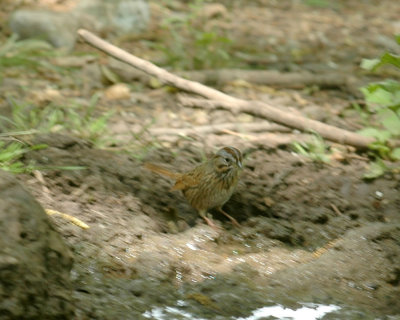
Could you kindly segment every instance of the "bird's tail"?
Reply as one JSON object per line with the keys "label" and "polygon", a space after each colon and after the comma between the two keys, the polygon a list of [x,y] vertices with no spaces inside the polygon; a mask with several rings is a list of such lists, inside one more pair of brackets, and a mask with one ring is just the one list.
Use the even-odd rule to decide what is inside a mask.
{"label": "bird's tail", "polygon": [[145,163],[144,166],[147,169],[154,172],[173,179],[176,180],[181,176],[179,173],[173,172],[163,167],[150,163]]}

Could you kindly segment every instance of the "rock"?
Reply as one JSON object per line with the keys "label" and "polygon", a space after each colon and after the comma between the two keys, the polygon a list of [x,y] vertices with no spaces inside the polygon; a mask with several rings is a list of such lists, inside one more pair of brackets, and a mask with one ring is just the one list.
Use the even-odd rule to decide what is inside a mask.
{"label": "rock", "polygon": [[71,293],[70,272],[72,265],[72,257],[71,253],[51,224],[40,205],[16,180],[13,176],[0,170],[0,311],[1,319],[72,319],[74,311],[71,302]]}
{"label": "rock", "polygon": [[63,12],[57,12],[40,9],[23,9],[15,11],[10,18],[10,27],[13,33],[17,34],[21,38],[40,38],[50,43],[55,47],[62,47],[70,50],[73,48],[77,38],[77,28],[85,28],[100,33],[104,33],[111,32],[118,35],[137,33],[146,29],[149,21],[149,10],[148,3],[144,0],[84,0],[79,2],[76,6],[69,11]]}
{"label": "rock", "polygon": [[76,31],[78,28],[78,21],[75,19],[71,19],[70,14],[40,10],[32,10],[24,9],[22,10],[18,10],[13,13],[10,19],[10,27],[13,33],[17,34],[21,39],[32,38],[39,38],[48,42],[57,48],[62,47],[71,50],[75,44],[76,38]]}
{"label": "rock", "polygon": [[59,90],[51,88],[47,88],[35,91],[32,91],[32,96],[35,103],[36,104],[41,105],[45,105],[51,102],[57,103],[58,102],[62,102],[63,96]]}
{"label": "rock", "polygon": [[129,99],[130,97],[130,90],[128,86],[126,84],[122,83],[118,83],[111,86],[106,89],[104,93],[106,99],[109,100],[114,100]]}
{"label": "rock", "polygon": [[225,6],[219,3],[211,3],[209,4],[205,4],[201,12],[202,16],[208,19],[214,18],[220,16],[224,16],[227,14],[227,10]]}
{"label": "rock", "polygon": [[79,4],[74,11],[80,22],[80,27],[98,31],[111,31],[116,34],[137,33],[146,29],[147,28],[150,16],[148,3],[144,0],[85,0],[79,2]]}

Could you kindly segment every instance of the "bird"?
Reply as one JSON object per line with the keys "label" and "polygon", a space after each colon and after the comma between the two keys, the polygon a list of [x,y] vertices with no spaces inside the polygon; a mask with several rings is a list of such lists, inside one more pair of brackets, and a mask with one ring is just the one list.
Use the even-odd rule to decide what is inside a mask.
{"label": "bird", "polygon": [[172,191],[177,190],[181,190],[186,199],[190,204],[206,222],[211,228],[217,228],[212,220],[207,215],[207,211],[212,208],[216,208],[221,213],[227,217],[236,227],[241,227],[237,220],[224,211],[222,207],[231,197],[237,186],[240,174],[243,168],[242,161],[243,161],[242,154],[237,148],[230,146],[226,146],[220,149],[203,163],[184,173],[180,173],[174,172],[156,164],[145,162],[144,167],[149,170],[175,180],[175,183],[171,189]]}

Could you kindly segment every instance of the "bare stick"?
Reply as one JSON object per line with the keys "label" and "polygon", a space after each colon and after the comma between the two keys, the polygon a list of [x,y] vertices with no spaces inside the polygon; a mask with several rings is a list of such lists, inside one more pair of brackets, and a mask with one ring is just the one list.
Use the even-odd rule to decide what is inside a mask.
{"label": "bare stick", "polygon": [[333,210],[336,214],[337,215],[339,216],[342,215],[342,214],[338,208],[332,203],[330,204]]}
{"label": "bare stick", "polygon": [[150,129],[151,134],[158,135],[181,135],[202,134],[219,133],[223,133],[227,130],[231,130],[241,132],[290,132],[290,129],[286,127],[268,122],[264,120],[263,122],[241,123],[225,123],[219,124],[198,126],[185,128],[165,128],[159,127]]}
{"label": "bare stick", "polygon": [[233,102],[198,99],[180,95],[178,100],[184,105],[190,107],[201,107],[209,109],[219,109],[232,110],[235,112],[242,112],[266,119],[303,131],[314,131],[330,141],[351,145],[358,148],[367,148],[369,144],[373,142],[373,138],[362,136],[358,134],[314,120],[290,113],[290,111],[286,112],[273,107],[266,103],[257,101],[250,101],[238,100],[233,103]]}
{"label": "bare stick", "polygon": [[305,86],[316,85],[322,88],[338,88],[347,87],[349,83],[356,81],[349,76],[338,73],[323,73],[313,74],[309,72],[281,72],[273,70],[253,70],[231,69],[218,69],[216,70],[207,70],[185,71],[179,72],[179,75],[186,78],[203,83],[212,84],[218,83],[219,85],[228,83],[238,79],[255,84],[265,85],[289,88],[304,88]]}
{"label": "bare stick", "polygon": [[98,37],[86,30],[81,29],[77,32],[84,40],[93,46],[119,60],[124,62],[157,78],[162,82],[186,91],[193,92],[210,99],[233,101],[236,99],[219,91],[208,87],[199,83],[183,79],[145,60],[138,58]]}
{"label": "bare stick", "polygon": [[[321,88],[337,88],[346,90],[357,96],[359,95],[358,85],[356,80],[351,77],[339,72],[323,73],[314,74],[310,72],[281,72],[270,70],[253,70],[231,69],[215,69],[211,70],[177,71],[175,74],[181,77],[207,85],[216,85],[221,86],[239,79],[253,84],[285,88],[292,88],[299,89],[308,86],[315,85]],[[125,63],[115,62],[115,60],[109,64],[110,69],[125,81],[130,81],[135,80],[145,82],[149,82],[149,75],[134,69],[127,69]]]}
{"label": "bare stick", "polygon": [[[194,140],[200,141],[209,146],[210,147],[216,145],[234,145],[241,149],[244,149],[252,147],[258,148],[258,147],[275,149],[281,147],[290,145],[295,142],[300,143],[306,143],[312,141],[310,134],[277,133],[279,134],[269,132],[246,134],[242,134],[235,132],[228,132],[225,134],[215,134],[211,133],[207,135],[207,140],[203,137],[195,138],[194,136]],[[166,135],[157,136],[158,141],[166,141],[170,143],[175,143],[182,138],[180,136]]]}
{"label": "bare stick", "polygon": [[101,50],[117,59],[158,78],[163,82],[185,91],[189,91],[209,99],[214,100],[221,105],[220,107],[226,109],[236,108],[235,112],[244,112],[294,128],[304,131],[314,131],[321,135],[322,137],[335,142],[351,145],[357,148],[364,149],[375,140],[358,134],[313,120],[287,112],[284,112],[266,103],[255,101],[249,101],[238,99],[206,86],[199,83],[183,79],[145,60],[138,58],[119,48],[105,41],[86,30],[81,29],[77,32],[83,39],[93,46]]}
{"label": "bare stick", "polygon": [[220,143],[221,142],[232,144],[232,143],[239,144],[243,144],[246,148],[250,145],[255,146],[260,146],[270,148],[275,148],[289,145],[295,142],[302,142],[306,143],[311,141],[311,136],[308,134],[303,134],[281,133],[277,134],[273,133],[259,133],[249,136],[242,137],[241,142],[237,139],[237,135],[222,135],[216,136],[210,135],[212,141]]}

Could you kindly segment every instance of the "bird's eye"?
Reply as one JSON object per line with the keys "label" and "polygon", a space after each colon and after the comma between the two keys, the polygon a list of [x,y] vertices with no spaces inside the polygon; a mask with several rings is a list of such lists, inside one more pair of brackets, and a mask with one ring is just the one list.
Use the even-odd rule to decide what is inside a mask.
{"label": "bird's eye", "polygon": [[224,160],[228,163],[230,163],[230,158],[224,158]]}

